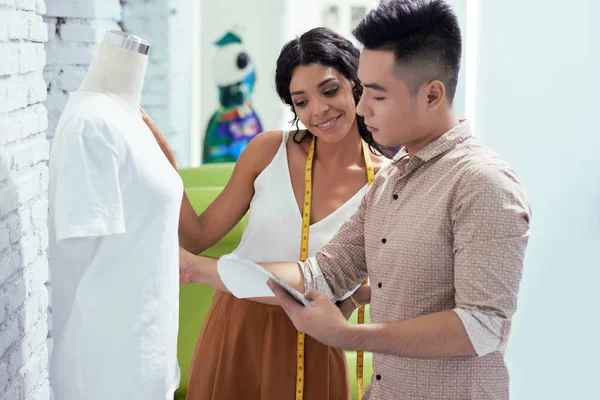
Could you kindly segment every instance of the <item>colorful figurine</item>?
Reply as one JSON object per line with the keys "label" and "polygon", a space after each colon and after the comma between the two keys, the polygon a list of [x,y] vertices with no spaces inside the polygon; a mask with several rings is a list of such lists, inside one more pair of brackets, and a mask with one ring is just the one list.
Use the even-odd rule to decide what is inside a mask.
{"label": "colorful figurine", "polygon": [[203,163],[235,162],[251,139],[263,130],[259,117],[253,109],[250,100],[256,80],[256,73],[252,61],[239,36],[232,32],[228,32],[215,43],[219,48],[213,62],[213,70],[219,90],[220,107],[212,116],[205,132],[203,154]]}

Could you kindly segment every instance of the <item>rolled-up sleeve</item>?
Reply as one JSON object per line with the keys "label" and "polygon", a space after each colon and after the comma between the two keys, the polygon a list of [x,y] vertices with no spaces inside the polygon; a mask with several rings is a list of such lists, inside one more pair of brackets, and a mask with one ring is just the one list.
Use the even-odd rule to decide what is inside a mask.
{"label": "rolled-up sleeve", "polygon": [[340,229],[332,239],[312,258],[299,264],[304,275],[305,291],[317,290],[328,296],[333,300],[339,300],[347,297],[349,292],[354,291],[367,276],[367,270],[365,253],[364,226],[365,215],[367,211],[368,192],[363,198],[357,211]]}
{"label": "rolled-up sleeve", "polygon": [[485,165],[479,167],[466,178],[458,191],[452,217],[454,241],[455,267],[455,312],[462,321],[474,348],[479,356],[504,349],[509,335],[512,317],[516,310],[518,293],[521,279],[525,250],[529,236],[529,227],[531,211],[527,194],[513,171],[502,165]]}

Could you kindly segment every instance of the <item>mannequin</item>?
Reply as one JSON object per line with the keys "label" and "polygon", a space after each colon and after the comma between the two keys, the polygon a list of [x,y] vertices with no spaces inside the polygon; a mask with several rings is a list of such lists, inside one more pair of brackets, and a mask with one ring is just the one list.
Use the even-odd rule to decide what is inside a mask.
{"label": "mannequin", "polygon": [[80,87],[81,90],[104,93],[120,99],[134,110],[139,110],[142,91],[150,47],[144,40],[132,35],[118,31],[108,31],[98,48],[95,56]]}
{"label": "mannequin", "polygon": [[[149,52],[151,47],[146,41],[132,34],[112,30],[107,32],[98,47],[96,53],[78,90],[101,93],[121,102],[135,112],[140,109],[141,99]],[[81,266],[88,265],[95,254],[101,238],[97,237],[87,237],[83,238],[70,238],[61,242],[61,246],[69,248],[68,254],[75,260],[79,260]],[[79,271],[80,276],[83,271]]]}
{"label": "mannequin", "polygon": [[52,146],[49,167],[49,260],[52,285],[52,309],[54,345],[51,356],[50,379],[55,398],[63,400],[98,400],[124,398],[131,400],[171,400],[180,380],[176,354],[179,291],[177,230],[183,186],[181,180],[166,159],[141,117],[140,102],[150,47],[143,39],[116,30],[106,33],[79,89],[71,94],[59,121]]}

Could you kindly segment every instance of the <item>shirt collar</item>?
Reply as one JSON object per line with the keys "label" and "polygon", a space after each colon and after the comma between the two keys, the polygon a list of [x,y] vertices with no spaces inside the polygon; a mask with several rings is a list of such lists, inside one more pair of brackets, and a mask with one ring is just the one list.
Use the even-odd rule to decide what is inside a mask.
{"label": "shirt collar", "polygon": [[[415,154],[414,157],[426,162],[434,158],[449,151],[468,138],[472,137],[472,133],[469,121],[465,120],[444,134],[440,137]],[[403,146],[393,158],[394,164],[404,159],[409,155],[407,151]]]}

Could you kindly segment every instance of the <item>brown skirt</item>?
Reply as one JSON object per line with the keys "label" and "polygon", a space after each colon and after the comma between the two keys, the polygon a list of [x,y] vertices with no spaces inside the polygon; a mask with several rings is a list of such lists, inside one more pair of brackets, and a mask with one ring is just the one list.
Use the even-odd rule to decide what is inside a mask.
{"label": "brown skirt", "polygon": [[[192,362],[187,395],[187,400],[294,400],[296,375],[296,342],[297,332],[282,308],[236,298],[229,294],[218,291],[215,295],[200,336]],[[306,335],[305,346],[305,377],[304,400],[350,400],[349,380],[344,351],[329,348]]]}

